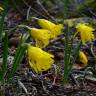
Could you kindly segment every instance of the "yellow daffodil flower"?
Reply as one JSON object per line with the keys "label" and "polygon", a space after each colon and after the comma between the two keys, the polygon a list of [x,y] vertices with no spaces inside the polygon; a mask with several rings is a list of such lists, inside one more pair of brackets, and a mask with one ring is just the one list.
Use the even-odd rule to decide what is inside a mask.
{"label": "yellow daffodil flower", "polygon": [[43,28],[43,29],[47,29],[47,30],[51,31],[51,38],[56,39],[57,37],[58,36],[62,34],[61,30],[62,32],[62,28],[63,30],[64,28],[62,24],[55,24],[47,20],[43,19],[38,19],[38,22],[39,26]]}
{"label": "yellow daffodil flower", "polygon": [[86,66],[88,62],[88,60],[85,54],[83,53],[85,52],[80,51],[79,54],[79,61],[85,65],[83,66]]}
{"label": "yellow daffodil flower", "polygon": [[0,11],[3,11],[4,10],[0,5]]}
{"label": "yellow daffodil flower", "polygon": [[29,63],[32,69],[37,73],[43,73],[41,72],[46,71],[51,68],[53,63],[54,63],[54,59],[53,61],[54,56],[53,55],[46,52],[39,48],[31,46],[32,45],[28,45],[28,55]]}
{"label": "yellow daffodil flower", "polygon": [[77,23],[76,29],[77,27],[77,32],[81,33],[80,34],[82,43],[85,44],[86,42],[90,42],[94,39],[94,35],[92,31],[94,31],[94,29],[92,27],[88,26],[84,23],[79,23],[78,25]]}
{"label": "yellow daffodil flower", "polygon": [[49,44],[50,38],[50,31],[45,29],[43,29],[31,28],[30,31],[30,33],[33,39],[35,39],[36,43],[36,47],[44,48],[45,47]]}

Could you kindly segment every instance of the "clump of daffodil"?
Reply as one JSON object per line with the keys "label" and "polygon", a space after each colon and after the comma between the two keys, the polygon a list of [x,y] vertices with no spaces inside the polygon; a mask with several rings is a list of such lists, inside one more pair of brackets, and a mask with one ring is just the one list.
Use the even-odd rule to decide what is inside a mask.
{"label": "clump of daffodil", "polygon": [[94,28],[93,28],[89,26],[84,23],[78,23],[76,26],[77,32],[81,33],[80,34],[82,43],[85,44],[87,42],[91,42],[94,38],[94,33],[93,35]]}
{"label": "clump of daffodil", "polygon": [[87,57],[82,50],[81,52],[80,50],[79,55],[79,60],[85,67],[87,65],[88,61]]}
{"label": "clump of daffodil", "polygon": [[45,47],[49,44],[50,38],[50,31],[45,29],[40,29],[34,28],[30,28],[30,34],[32,37],[36,42],[36,47],[44,48]]}
{"label": "clump of daffodil", "polygon": [[38,23],[41,28],[49,30],[51,33],[51,38],[56,39],[57,37],[58,36],[62,34],[62,29],[64,29],[63,25],[61,24],[55,24],[47,20],[43,19],[37,19],[38,21]]}
{"label": "clump of daffodil", "polygon": [[28,45],[28,51],[27,49],[28,55],[29,63],[32,69],[37,73],[43,73],[41,72],[46,71],[51,68],[53,63],[54,63],[54,59],[53,61],[54,56],[53,55],[48,53],[37,47],[34,47],[30,45]]}

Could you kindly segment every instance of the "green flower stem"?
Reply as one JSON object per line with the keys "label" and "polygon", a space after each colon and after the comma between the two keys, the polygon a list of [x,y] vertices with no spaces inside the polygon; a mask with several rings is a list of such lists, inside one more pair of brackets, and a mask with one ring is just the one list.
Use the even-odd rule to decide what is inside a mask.
{"label": "green flower stem", "polygon": [[18,25],[19,28],[23,28],[27,30],[28,30],[32,29],[28,26],[26,25]]}

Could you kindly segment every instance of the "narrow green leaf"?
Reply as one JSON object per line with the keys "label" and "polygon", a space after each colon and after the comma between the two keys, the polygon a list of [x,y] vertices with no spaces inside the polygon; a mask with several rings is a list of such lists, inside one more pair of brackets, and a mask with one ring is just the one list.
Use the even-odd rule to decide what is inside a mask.
{"label": "narrow green leaf", "polygon": [[68,17],[68,12],[69,0],[60,0],[63,2],[64,8],[64,17]]}
{"label": "narrow green leaf", "polygon": [[69,69],[70,60],[71,48],[69,44],[69,36],[70,36],[69,32],[69,28],[70,27],[66,26],[65,35],[65,44],[64,57],[64,82],[65,84],[69,74],[68,67]]}
{"label": "narrow green leaf", "polygon": [[74,61],[73,59],[71,63],[70,61],[70,67],[69,65],[68,71],[70,72],[72,68],[72,66],[75,62],[76,58],[78,57],[81,46],[82,42],[80,41],[75,49],[73,50],[72,55],[74,57]]}
{"label": "narrow green leaf", "polygon": [[1,17],[0,26],[0,43],[2,40],[2,34],[4,25],[4,21],[5,17],[7,14],[8,2],[8,0],[4,0],[4,4],[2,5],[4,5],[3,9],[4,7],[3,13]]}
{"label": "narrow green leaf", "polygon": [[11,79],[14,75],[14,74],[16,71],[18,67],[19,66],[22,59],[27,48],[26,44],[25,46],[24,44],[27,39],[28,39],[29,35],[30,34],[25,35],[27,34],[24,34],[21,39],[21,41],[18,47],[14,60],[12,68],[9,74],[8,75],[8,79]]}
{"label": "narrow green leaf", "polygon": [[82,42],[80,41],[75,49],[74,48],[73,55],[76,59],[79,54],[79,51],[81,47]]}
{"label": "narrow green leaf", "polygon": [[3,44],[2,42],[3,48],[3,57],[2,68],[0,78],[1,81],[3,79],[7,71],[7,63],[8,51],[8,35],[9,34],[5,33],[4,40]]}
{"label": "narrow green leaf", "polygon": [[27,47],[24,46],[20,48],[18,56],[15,60],[15,62],[13,64],[12,70],[11,70],[8,78],[11,79],[14,75],[14,74],[16,71],[22,59],[27,48]]}
{"label": "narrow green leaf", "polygon": [[[3,9],[4,9],[1,15],[0,22],[0,41],[2,44],[2,40],[3,36],[2,37],[3,33],[2,35],[3,31],[4,23],[5,16],[7,15],[8,1],[8,0],[4,0],[3,3],[4,7],[3,5]],[[3,75],[2,74],[2,70],[4,69],[0,70],[0,80],[1,80]],[[7,45],[6,43],[5,47]],[[3,64],[2,68],[4,66]],[[3,51],[4,52],[5,48]],[[6,38],[6,40],[7,40],[7,39]],[[6,53],[4,53],[4,54],[5,54]],[[4,59],[4,56],[3,57]],[[3,62],[4,62],[4,61],[3,60]]]}

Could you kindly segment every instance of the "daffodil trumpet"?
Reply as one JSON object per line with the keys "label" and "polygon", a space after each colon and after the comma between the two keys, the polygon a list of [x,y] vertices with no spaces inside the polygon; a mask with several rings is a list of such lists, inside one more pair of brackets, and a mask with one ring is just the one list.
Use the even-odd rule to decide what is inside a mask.
{"label": "daffodil trumpet", "polygon": [[0,6],[0,11],[3,11],[4,10],[3,7]]}
{"label": "daffodil trumpet", "polygon": [[38,74],[43,72],[44,71],[48,71],[52,66],[52,65],[54,62],[53,57],[54,59],[54,55],[51,54],[46,52],[41,49],[37,47],[34,47],[30,45],[28,45],[27,54],[28,52],[28,58],[29,64],[34,71]]}
{"label": "daffodil trumpet", "polygon": [[51,38],[50,33],[50,31],[45,29],[43,29],[31,28],[30,33],[31,37],[35,40],[36,44],[35,42],[35,46],[40,48],[44,48],[48,45]]}
{"label": "daffodil trumpet", "polygon": [[92,42],[93,39],[94,41],[94,36],[93,32],[95,29],[89,26],[85,23],[79,23],[76,25],[77,33],[75,35],[75,37],[78,32],[79,33],[81,38],[82,43],[85,44],[88,42]]}
{"label": "daffodil trumpet", "polygon": [[87,57],[82,50],[81,52],[80,50],[79,55],[79,61],[85,66],[87,66],[88,62],[88,58]]}
{"label": "daffodil trumpet", "polygon": [[49,30],[51,33],[51,37],[52,39],[56,39],[58,36],[62,34],[62,31],[64,28],[63,24],[56,24],[50,21],[43,19],[37,19],[38,21],[38,23],[41,28]]}
{"label": "daffodil trumpet", "polygon": [[17,26],[23,28],[24,28],[28,31],[31,36],[35,41],[35,46],[41,48],[45,48],[49,43],[51,38],[51,34],[49,30],[44,29],[32,28],[28,27],[30,26],[22,25]]}

